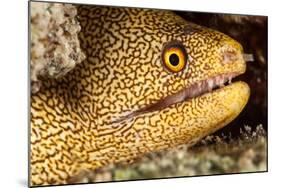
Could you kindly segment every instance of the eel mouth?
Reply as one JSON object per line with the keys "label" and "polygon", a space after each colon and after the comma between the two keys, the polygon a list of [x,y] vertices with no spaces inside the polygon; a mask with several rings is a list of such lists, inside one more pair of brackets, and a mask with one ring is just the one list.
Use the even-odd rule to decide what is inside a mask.
{"label": "eel mouth", "polygon": [[183,89],[174,94],[168,96],[162,99],[161,99],[155,103],[151,104],[139,109],[124,116],[112,122],[114,123],[118,123],[123,121],[145,113],[161,110],[174,104],[183,102],[184,101],[190,100],[207,93],[210,93],[216,90],[224,87],[231,84],[232,83],[232,79],[235,78],[241,74],[242,73],[224,73],[226,74],[222,74],[212,77],[211,77],[205,80],[199,81],[190,86]]}

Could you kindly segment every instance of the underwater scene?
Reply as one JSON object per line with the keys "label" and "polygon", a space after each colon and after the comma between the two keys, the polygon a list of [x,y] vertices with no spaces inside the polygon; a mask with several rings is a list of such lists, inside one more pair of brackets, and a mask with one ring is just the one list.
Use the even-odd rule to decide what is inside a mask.
{"label": "underwater scene", "polygon": [[36,2],[30,1],[29,6],[29,76],[30,80],[29,171],[29,186],[33,187],[40,186],[154,179],[259,172],[267,172],[267,145],[268,115],[267,98],[268,94],[267,29],[268,16],[241,15],[221,13],[210,13],[142,8],[120,7],[58,3]]}

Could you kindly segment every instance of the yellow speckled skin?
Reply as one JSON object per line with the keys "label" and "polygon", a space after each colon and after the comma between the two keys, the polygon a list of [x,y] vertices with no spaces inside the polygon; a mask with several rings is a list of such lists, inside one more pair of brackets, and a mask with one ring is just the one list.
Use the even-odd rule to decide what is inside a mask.
{"label": "yellow speckled skin", "polygon": [[[171,147],[186,143],[190,144],[226,125],[236,117],[247,103],[250,91],[246,83],[242,82],[237,82],[209,93],[154,111],[143,113],[117,122],[117,120],[139,109],[143,108],[194,84],[218,75],[234,72],[240,74],[245,72],[246,66],[241,54],[243,49],[237,42],[222,33],[187,22],[171,12],[143,9],[98,7],[92,6],[78,8],[79,20],[82,27],[80,37],[81,45],[88,58],[67,75],[59,80],[45,80],[40,91],[31,96],[31,142],[30,179],[31,185],[45,185],[66,183],[82,170],[98,168],[113,163],[130,160],[149,152]],[[186,49],[188,56],[187,65],[180,73],[170,73],[162,64],[161,55],[164,44],[175,40],[181,42]],[[237,58],[224,62],[223,53],[227,51],[236,54]]]}

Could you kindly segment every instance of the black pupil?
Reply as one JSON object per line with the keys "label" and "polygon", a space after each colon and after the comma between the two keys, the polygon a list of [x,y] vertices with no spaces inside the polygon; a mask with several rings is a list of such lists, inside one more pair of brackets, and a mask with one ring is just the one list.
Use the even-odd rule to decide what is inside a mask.
{"label": "black pupil", "polygon": [[170,63],[174,66],[177,66],[179,63],[179,59],[178,55],[177,55],[173,53],[173,54],[170,55],[169,59]]}

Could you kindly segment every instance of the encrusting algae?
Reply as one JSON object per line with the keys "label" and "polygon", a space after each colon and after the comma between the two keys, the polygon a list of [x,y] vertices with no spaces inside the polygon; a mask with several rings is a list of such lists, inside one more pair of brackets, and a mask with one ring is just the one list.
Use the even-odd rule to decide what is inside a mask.
{"label": "encrusting algae", "polygon": [[31,89],[34,94],[39,91],[41,83],[40,78],[58,78],[63,76],[75,67],[75,65],[80,63],[85,59],[85,55],[81,50],[78,38],[78,33],[81,28],[76,18],[77,12],[76,7],[70,4],[49,3],[31,2],[31,9],[31,55],[30,71],[31,77]]}

